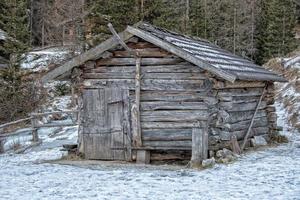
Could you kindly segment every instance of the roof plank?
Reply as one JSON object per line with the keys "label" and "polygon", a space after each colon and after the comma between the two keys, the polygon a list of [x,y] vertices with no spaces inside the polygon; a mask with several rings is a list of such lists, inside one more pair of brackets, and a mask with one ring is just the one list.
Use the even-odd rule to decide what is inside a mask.
{"label": "roof plank", "polygon": [[[58,67],[47,73],[46,75],[42,77],[41,81],[43,82],[47,82],[47,81],[55,78],[69,71],[74,67],[78,66],[89,60],[94,60],[100,57],[102,53],[120,44],[118,42],[114,37],[112,37],[97,46],[72,59],[61,66]],[[125,30],[125,31],[119,34],[120,37],[124,42],[134,36],[132,34]]]}
{"label": "roof plank", "polygon": [[148,34],[145,31],[129,26],[128,25],[127,30],[132,34],[137,36],[166,50],[198,66],[199,67],[219,76],[231,82],[235,82],[236,76],[221,69],[219,69],[209,64],[202,61],[191,54],[171,44],[160,39],[155,36]]}

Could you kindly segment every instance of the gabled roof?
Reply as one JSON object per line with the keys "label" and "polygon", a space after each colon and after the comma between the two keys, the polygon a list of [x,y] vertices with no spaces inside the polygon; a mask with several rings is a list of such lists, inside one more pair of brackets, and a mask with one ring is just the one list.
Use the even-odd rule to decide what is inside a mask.
{"label": "gabled roof", "polygon": [[[134,36],[141,38],[174,54],[183,59],[228,81],[233,82],[236,80],[246,80],[253,81],[257,80],[262,81],[272,81],[285,82],[286,80],[282,77],[259,66],[248,60],[233,54],[225,50],[214,44],[202,39],[191,37],[176,33],[144,23],[140,23],[132,27],[128,26],[126,30],[120,34],[121,39],[125,41]],[[70,70],[74,67],[78,66],[89,60],[99,59],[103,53],[119,44],[117,40],[112,37],[94,48],[74,58],[63,65],[51,71],[42,78],[42,81],[46,81],[57,77]]]}

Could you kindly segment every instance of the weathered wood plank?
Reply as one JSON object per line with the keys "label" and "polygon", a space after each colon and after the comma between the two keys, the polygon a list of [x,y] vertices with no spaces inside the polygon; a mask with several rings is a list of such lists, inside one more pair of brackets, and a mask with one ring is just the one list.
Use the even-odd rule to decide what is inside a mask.
{"label": "weathered wood plank", "polygon": [[[63,65],[59,67],[56,68],[42,77],[42,82],[47,82],[47,81],[55,78],[69,71],[73,68],[80,65],[89,60],[93,60],[98,58],[101,57],[101,54],[106,51],[110,49],[119,45],[118,41],[117,41],[112,37],[110,38],[94,48],[93,48],[74,58],[67,62]],[[119,34],[122,40],[125,41],[131,38],[133,35],[127,31],[125,31]]]}
{"label": "weathered wood plank", "polygon": [[[174,72],[181,73],[189,73],[187,72],[194,73],[201,73],[205,71],[196,66],[192,65],[188,63],[182,63],[184,64],[172,65],[155,65],[141,66],[141,72],[142,74],[149,73],[170,73]],[[99,66],[94,69],[85,70],[86,73],[104,73],[115,72],[120,73],[118,72],[130,73],[134,73],[135,71],[135,66],[133,65],[131,66]]]}
{"label": "weathered wood plank", "polygon": [[[220,107],[227,110],[228,111],[251,111],[256,109],[257,104],[258,103],[254,101],[254,102],[245,103],[241,103],[225,102],[220,102]],[[261,110],[266,108],[267,104],[264,100],[260,105],[259,108]]]}
{"label": "weathered wood plank", "polygon": [[204,130],[199,128],[193,128],[192,131],[192,152],[191,163],[191,167],[196,168],[200,167],[201,165],[202,160],[206,158],[203,158],[203,151],[208,147],[208,143],[207,145],[205,144],[206,140],[204,137]]}
{"label": "weathered wood plank", "polygon": [[135,83],[135,103],[133,107],[132,108],[132,118],[133,124],[132,122],[133,130],[133,142],[136,147],[138,147],[142,146],[142,141],[140,119],[141,118],[140,113],[140,101],[141,83],[140,69],[141,65],[141,58],[136,58],[136,64]]}
{"label": "weathered wood plank", "polygon": [[[179,58],[142,58],[141,63],[141,65],[168,65],[177,64],[185,61]],[[97,61],[97,66],[106,65],[113,65],[111,66],[120,65],[135,65],[135,58],[109,58],[105,59],[101,59]]]}
{"label": "weathered wood plank", "polygon": [[266,85],[265,84],[264,82],[255,81],[257,82],[251,81],[235,81],[234,83],[226,82],[220,82],[220,81],[214,84],[214,86],[215,89],[230,89],[247,88],[262,88]]}
{"label": "weathered wood plank", "polygon": [[142,102],[141,105],[141,110],[145,111],[154,110],[204,110],[208,109],[208,107],[206,103],[202,102],[173,102],[159,101],[155,101],[153,102]]}
{"label": "weathered wood plank", "polygon": [[225,97],[227,96],[231,97],[229,96],[237,97],[242,96],[246,97],[255,96],[260,96],[262,92],[263,88],[249,88],[245,89],[225,89],[218,92],[218,96],[223,96]]}
{"label": "weathered wood plank", "polygon": [[164,129],[179,128],[177,129],[186,128],[204,127],[206,127],[207,121],[188,122],[181,121],[183,122],[141,122],[141,125],[142,129],[153,129],[157,128],[159,129],[166,128]]}
{"label": "weathered wood plank", "polygon": [[192,146],[192,142],[189,140],[184,140],[182,141],[144,141],[143,146],[148,147],[174,147],[172,148],[179,147],[190,147]]}
{"label": "weathered wood plank", "polygon": [[203,121],[207,119],[208,115],[208,111],[204,110],[192,111],[189,110],[187,111],[179,110],[181,111],[175,110],[169,111],[145,111],[141,113],[141,121],[145,122],[145,121],[149,122],[151,121],[155,122],[166,121],[174,122],[179,121]]}
{"label": "weathered wood plank", "polygon": [[192,129],[178,129],[174,128],[172,129],[145,129],[142,131],[142,135],[143,141],[174,141],[187,140],[191,140],[192,138]]}
{"label": "weathered wood plank", "polygon": [[[242,121],[249,120],[251,119],[253,115],[253,111],[246,111],[242,112],[230,112],[230,117],[228,123],[236,123]],[[266,111],[264,110],[259,110],[256,115],[255,117],[257,118],[266,117],[267,115]]]}
{"label": "weathered wood plank", "polygon": [[[206,91],[210,88],[209,84],[205,81],[201,80],[168,80],[150,79],[146,79],[141,81],[141,90],[159,90],[180,91]],[[97,80],[91,79],[89,80],[85,80],[84,82],[84,86],[87,87],[116,87],[126,89],[134,90],[135,88],[135,81],[132,79],[101,79]]]}
{"label": "weathered wood plank", "polygon": [[[232,124],[230,124],[230,126],[229,130],[232,131],[247,130],[248,127],[251,121],[249,120],[244,120],[246,121],[242,121]],[[262,117],[260,118],[255,118],[253,125],[253,128],[258,127],[267,127],[268,125],[268,121],[267,117]]]}
{"label": "weathered wood plank", "polygon": [[153,44],[145,41],[141,42],[140,40],[140,42],[136,43],[131,42],[126,45],[131,48],[136,50],[139,49],[152,48],[156,48],[158,47]]}
{"label": "weathered wood plank", "polygon": [[213,105],[217,103],[218,101],[215,97],[211,97],[204,93],[193,91],[184,91],[180,92],[172,91],[142,91],[141,96],[141,100],[144,101],[162,101],[175,102],[180,101],[180,102],[184,101],[195,102],[205,102],[205,103]]}
{"label": "weathered wood plank", "polygon": [[136,163],[141,164],[149,164],[150,162],[150,151],[144,150],[137,150]]}
{"label": "weathered wood plank", "polygon": [[[146,48],[144,49],[136,49],[136,51],[140,54],[138,55],[145,58],[146,57],[166,57],[172,55],[169,52],[165,51],[160,48]],[[114,57],[122,57],[120,58],[129,57],[133,57],[131,54],[126,51],[114,51],[113,54]]]}
{"label": "weathered wood plank", "polygon": [[[143,77],[143,79],[158,79],[177,80],[204,80],[208,78],[203,74],[201,73],[146,73],[142,75]],[[135,75],[132,71],[132,73],[124,72],[107,72],[103,73],[85,73],[83,74],[83,78],[88,79],[134,79]]]}

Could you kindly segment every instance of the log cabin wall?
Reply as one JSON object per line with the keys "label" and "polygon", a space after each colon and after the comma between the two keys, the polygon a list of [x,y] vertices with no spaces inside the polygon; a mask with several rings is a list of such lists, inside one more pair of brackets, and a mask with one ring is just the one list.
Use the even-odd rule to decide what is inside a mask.
{"label": "log cabin wall", "polygon": [[[244,137],[265,84],[264,82],[254,82],[238,81],[233,84],[220,80],[196,66],[147,42],[135,38],[126,45],[140,52],[141,58],[141,82],[140,105],[140,118],[142,142],[142,147],[152,148],[151,155],[151,160],[177,159],[190,159],[192,144],[192,129],[196,128],[209,132],[209,148],[212,152],[225,147],[230,148],[230,137],[235,134],[240,142]],[[116,49],[106,53],[107,57],[96,61],[90,61],[81,66],[82,72],[83,86],[87,89],[118,87],[129,90],[130,107],[135,103],[135,85],[136,59],[123,49]],[[254,122],[252,135],[267,135],[276,125],[276,118],[273,105],[272,85],[270,85],[260,107]]]}
{"label": "log cabin wall", "polygon": [[[164,158],[177,158],[178,153],[172,150],[179,150],[184,151],[182,155],[186,158],[190,153],[192,145],[192,128],[200,128],[204,130],[208,124],[209,108],[216,104],[215,94],[211,93],[212,83],[208,78],[208,74],[198,67],[191,64],[149,43],[144,42],[134,42],[128,43],[128,46],[139,51],[141,55],[141,74],[140,113],[142,143],[142,147],[152,148],[156,150],[171,151],[175,153]],[[100,59],[94,62],[89,62],[82,66],[83,72],[82,76],[84,87],[92,89],[98,88],[115,87],[129,89],[131,107],[135,102],[135,83],[136,59],[128,54],[126,51],[117,49],[108,53],[109,58],[104,59]],[[152,155],[152,159],[164,159],[157,155],[154,150]]]}
{"label": "log cabin wall", "polygon": [[[231,148],[231,144],[229,141],[234,134],[241,145],[246,134],[257,105],[266,85],[266,90],[257,112],[255,116],[253,126],[252,126],[249,138],[260,135],[268,137],[275,130],[277,126],[276,122],[277,118],[274,105],[274,84],[266,82],[242,81],[237,81],[233,84],[218,80],[214,85],[214,90],[217,94],[218,104],[218,109],[211,122],[210,127],[210,142],[214,149],[227,148]],[[249,145],[249,140],[246,144]]]}

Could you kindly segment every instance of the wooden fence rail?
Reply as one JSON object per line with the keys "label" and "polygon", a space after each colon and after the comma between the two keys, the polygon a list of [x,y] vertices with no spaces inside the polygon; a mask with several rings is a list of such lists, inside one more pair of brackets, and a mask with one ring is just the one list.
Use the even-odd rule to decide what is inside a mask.
{"label": "wooden fence rail", "polygon": [[7,128],[7,127],[18,124],[23,122],[30,121],[31,123],[31,129],[29,129],[29,131],[31,130],[32,132],[32,141],[36,143],[39,142],[38,129],[38,128],[47,127],[58,127],[69,126],[73,126],[77,124],[76,122],[72,123],[63,123],[43,124],[38,124],[38,121],[39,117],[45,116],[53,114],[68,114],[72,113],[77,114],[76,117],[76,121],[78,121],[78,115],[79,111],[77,110],[69,110],[65,111],[57,111],[41,113],[31,113],[30,117],[18,120],[0,125],[0,153],[4,153],[4,142],[5,138],[18,135],[24,133],[22,132],[17,132],[1,134],[1,129]]}

